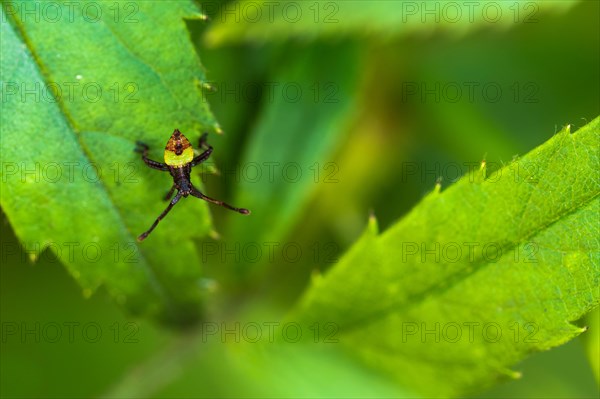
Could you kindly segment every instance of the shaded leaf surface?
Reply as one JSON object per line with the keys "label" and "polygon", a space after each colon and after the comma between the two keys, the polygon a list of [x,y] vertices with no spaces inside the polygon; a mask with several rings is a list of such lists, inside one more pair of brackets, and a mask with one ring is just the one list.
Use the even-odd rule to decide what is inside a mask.
{"label": "shaded leaf surface", "polygon": [[356,47],[345,45],[327,52],[328,47],[322,46],[304,50],[294,55],[289,63],[273,74],[269,92],[264,94],[264,110],[252,134],[239,169],[240,180],[235,203],[251,209],[253,215],[249,219],[231,218],[231,234],[244,239],[260,242],[280,242],[300,220],[306,204],[320,184],[337,181],[337,165],[332,162],[333,151],[348,131],[345,126],[356,106],[355,92],[358,72]]}
{"label": "shaded leaf surface", "polygon": [[541,15],[546,11],[564,11],[577,2],[571,1],[531,2],[526,1],[483,3],[460,3],[449,1],[441,1],[428,5],[424,2],[375,0],[320,1],[300,2],[288,0],[278,2],[243,0],[228,5],[215,21],[206,37],[206,43],[216,45],[229,42],[254,41],[269,42],[294,38],[303,40],[344,35],[365,36],[377,36],[385,38],[415,34],[423,35],[441,31],[457,36],[482,28],[501,29],[522,24],[538,23]]}

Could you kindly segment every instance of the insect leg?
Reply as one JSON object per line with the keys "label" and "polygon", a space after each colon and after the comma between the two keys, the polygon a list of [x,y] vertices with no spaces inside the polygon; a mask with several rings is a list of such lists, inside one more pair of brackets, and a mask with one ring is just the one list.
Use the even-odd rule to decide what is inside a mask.
{"label": "insect leg", "polygon": [[194,187],[191,192],[191,195],[209,202],[243,214],[250,214],[250,210],[243,208],[237,208],[230,205],[222,201],[217,200],[212,198],[205,195],[196,189]]}
{"label": "insect leg", "polygon": [[155,228],[158,224],[168,213],[176,203],[180,200],[181,196],[179,192],[170,202],[166,209],[161,213],[149,229],[145,232],[140,235],[137,239],[140,242],[144,240]]}
{"label": "insect leg", "polygon": [[166,201],[170,200],[171,197],[176,188],[175,184],[173,184],[171,188],[164,198],[165,202]]}
{"label": "insect leg", "polygon": [[146,165],[153,169],[164,171],[168,171],[169,169],[168,165],[149,159],[147,156],[149,148],[146,144],[139,141],[136,142],[136,147],[134,151],[142,154],[142,158]]}
{"label": "insect leg", "polygon": [[210,147],[207,143],[208,132],[204,132],[200,138],[199,141],[199,148],[204,148],[202,147],[208,148]]}
{"label": "insect leg", "polygon": [[211,154],[213,150],[213,147],[208,144],[207,141],[208,133],[204,132],[199,141],[199,148],[207,148],[204,152],[197,156],[192,160],[191,165],[193,167],[203,162],[210,157]]}

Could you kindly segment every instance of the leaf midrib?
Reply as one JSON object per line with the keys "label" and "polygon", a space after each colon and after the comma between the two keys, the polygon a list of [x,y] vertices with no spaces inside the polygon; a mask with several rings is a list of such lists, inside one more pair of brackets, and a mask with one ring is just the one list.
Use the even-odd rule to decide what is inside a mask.
{"label": "leaf midrib", "polygon": [[[442,294],[465,280],[470,276],[482,270],[491,263],[484,261],[484,257],[480,257],[477,260],[467,264],[464,268],[444,278],[441,282],[418,293],[413,294],[405,298],[403,301],[394,303],[378,311],[372,312],[368,315],[362,318],[356,319],[353,322],[340,327],[340,331],[344,333],[349,332],[358,328],[365,328],[366,325],[370,325],[388,316],[389,314],[398,313],[411,307],[419,305],[427,298],[431,296]],[[546,230],[559,221],[575,213],[589,204],[593,201],[600,195],[600,191],[597,190],[595,194],[585,199],[575,207],[558,213],[557,217],[542,224],[540,228],[532,230],[530,233],[509,244],[500,246],[502,253],[513,249],[526,242]]]}
{"label": "leaf midrib", "polygon": [[[25,45],[31,56],[41,76],[45,83],[49,82],[50,75],[49,71],[45,67],[26,34],[23,25],[12,16],[7,16],[7,21],[11,21],[16,34]],[[174,307],[174,302],[160,283],[160,282],[154,269],[144,256],[142,251],[136,243],[139,250],[138,252],[142,264],[146,272],[148,278],[149,284],[161,298],[165,300],[165,304],[169,307]],[[74,137],[77,144],[86,160],[91,163],[91,155],[82,144],[79,134],[76,133],[80,131],[76,126],[75,121],[67,110],[61,98],[57,98],[52,91],[51,91],[60,112],[61,117],[65,120],[66,125],[70,127],[70,132]],[[101,187],[107,198],[110,199],[110,208],[117,214],[120,225],[120,228],[124,233],[130,242],[136,242],[129,229],[125,223],[121,212],[114,204],[114,200],[102,179],[99,179]]]}

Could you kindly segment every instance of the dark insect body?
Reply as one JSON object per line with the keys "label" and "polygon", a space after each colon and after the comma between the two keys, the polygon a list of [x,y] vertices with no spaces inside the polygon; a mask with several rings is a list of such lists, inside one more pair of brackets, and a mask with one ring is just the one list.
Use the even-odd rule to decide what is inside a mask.
{"label": "dark insect body", "polygon": [[[195,188],[191,182],[190,177],[192,168],[207,160],[213,151],[213,147],[207,144],[207,133],[202,134],[199,143],[199,149],[206,149],[199,155],[194,157],[194,154],[192,146],[188,139],[176,128],[165,146],[164,159],[165,163],[158,162],[150,159],[147,156],[149,148],[146,144],[138,141],[135,151],[142,154],[142,159],[150,168],[162,171],[168,171],[171,175],[173,179],[173,184],[165,199],[170,201],[168,206],[158,217],[149,229],[138,237],[138,241],[142,241],[155,229],[158,224],[181,198],[191,195],[209,202],[243,214],[250,214],[249,210],[242,208],[237,208],[218,200],[208,197]],[[177,190],[177,193],[171,200],[174,190]]]}

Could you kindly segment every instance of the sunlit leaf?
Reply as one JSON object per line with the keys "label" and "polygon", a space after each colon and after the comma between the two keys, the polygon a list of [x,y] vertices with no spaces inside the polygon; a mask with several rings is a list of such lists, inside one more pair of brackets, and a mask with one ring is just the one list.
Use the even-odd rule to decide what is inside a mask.
{"label": "sunlit leaf", "polygon": [[302,320],[306,325],[329,322],[338,327],[340,343],[364,362],[394,377],[401,385],[429,395],[454,396],[489,385],[500,376],[519,376],[509,368],[530,353],[549,349],[567,341],[585,330],[571,324],[599,304],[600,262],[598,212],[600,118],[572,134],[566,128],[546,143],[515,162],[486,177],[485,170],[476,169],[441,194],[437,188],[400,221],[379,235],[374,224],[334,268],[323,277],[316,278],[290,320]]}
{"label": "sunlit leaf", "polygon": [[43,18],[24,12],[26,8],[46,6],[40,3],[22,2],[2,3],[2,78],[3,100],[2,123],[2,207],[17,235],[34,259],[46,247],[56,253],[88,295],[102,284],[134,313],[157,314],[161,319],[176,323],[187,323],[199,317],[202,292],[199,256],[190,239],[206,235],[212,228],[206,204],[196,199],[183,200],[144,243],[137,244],[135,238],[149,227],[166,205],[162,200],[172,183],[169,174],[147,169],[133,150],[138,139],[151,145],[153,158],[161,161],[162,149],[174,128],[179,128],[195,143],[203,131],[220,131],[200,91],[206,77],[189,39],[184,18],[203,19],[191,1],[157,3],[140,2],[108,3],[53,3],[52,8],[63,16],[52,21],[47,7]]}

